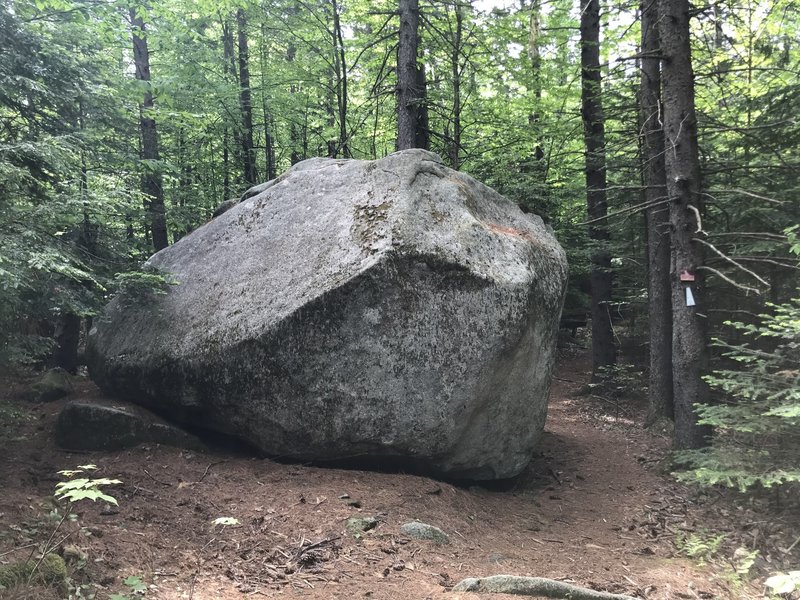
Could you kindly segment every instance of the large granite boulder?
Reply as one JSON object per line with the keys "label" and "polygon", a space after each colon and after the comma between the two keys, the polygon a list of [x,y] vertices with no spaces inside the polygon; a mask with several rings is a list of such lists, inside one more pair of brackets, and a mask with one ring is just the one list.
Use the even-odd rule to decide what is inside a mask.
{"label": "large granite boulder", "polygon": [[513,203],[468,176],[446,168],[435,154],[409,149],[376,161],[313,159],[298,164],[226,212],[150,259],[149,265],[171,273],[179,284],[147,300],[117,297],[91,333],[87,355],[91,376],[103,390],[178,420],[238,436],[272,455],[303,460],[335,460],[362,456],[400,458],[454,477],[485,479],[512,477],[524,468],[543,429],[567,269],[564,252],[539,217],[523,214]]}

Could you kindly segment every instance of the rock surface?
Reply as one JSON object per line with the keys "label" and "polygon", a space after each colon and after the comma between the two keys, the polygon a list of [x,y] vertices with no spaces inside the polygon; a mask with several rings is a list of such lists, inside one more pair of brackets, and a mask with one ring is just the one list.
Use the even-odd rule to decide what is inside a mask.
{"label": "rock surface", "polygon": [[68,395],[73,392],[73,385],[71,375],[65,370],[61,368],[53,368],[44,372],[38,380],[32,386],[33,400],[37,402],[52,402]]}
{"label": "rock surface", "polygon": [[198,438],[176,427],[164,422],[157,417],[138,407],[106,405],[88,401],[73,401],[64,406],[58,418],[55,431],[57,444],[65,449],[86,451],[101,450],[118,450],[132,447],[144,443],[155,443],[172,446],[199,450],[205,448]]}
{"label": "rock surface", "polygon": [[345,524],[345,527],[348,532],[355,537],[359,537],[364,533],[373,529],[376,528],[379,523],[379,519],[369,516],[371,517],[352,517],[347,520]]}
{"label": "rock surface", "polygon": [[402,533],[416,539],[429,540],[441,545],[450,544],[449,537],[439,528],[422,522],[414,521],[403,524],[400,529]]}
{"label": "rock surface", "polygon": [[544,426],[558,324],[567,275],[565,253],[538,217],[526,215],[505,198],[466,175],[445,168],[434,154],[410,149],[376,161],[313,159],[298,164],[280,177],[261,186],[240,203],[150,259],[149,265],[171,273],[179,284],[145,302],[114,299],[90,336],[87,357],[92,378],[108,393],[140,403],[173,418],[238,436],[269,454],[303,460],[334,460],[361,456],[400,458],[451,476],[480,479],[513,477],[525,467]]}

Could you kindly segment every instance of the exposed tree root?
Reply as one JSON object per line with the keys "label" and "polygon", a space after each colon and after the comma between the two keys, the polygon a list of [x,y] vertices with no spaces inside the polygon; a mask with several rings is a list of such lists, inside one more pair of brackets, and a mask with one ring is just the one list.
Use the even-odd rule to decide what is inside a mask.
{"label": "exposed tree root", "polygon": [[468,578],[461,581],[452,590],[456,592],[494,593],[535,596],[566,600],[638,600],[634,597],[598,591],[573,585],[559,581],[545,578],[504,575],[496,575],[483,578]]}

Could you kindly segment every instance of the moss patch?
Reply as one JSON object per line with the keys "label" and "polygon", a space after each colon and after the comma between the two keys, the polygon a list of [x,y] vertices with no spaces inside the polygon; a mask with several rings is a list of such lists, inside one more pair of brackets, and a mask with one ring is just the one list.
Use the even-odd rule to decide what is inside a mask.
{"label": "moss patch", "polygon": [[68,575],[64,559],[55,554],[47,554],[37,566],[37,561],[32,560],[21,562],[11,563],[7,565],[0,565],[0,588],[11,588],[24,585],[38,585],[56,588],[66,591]]}

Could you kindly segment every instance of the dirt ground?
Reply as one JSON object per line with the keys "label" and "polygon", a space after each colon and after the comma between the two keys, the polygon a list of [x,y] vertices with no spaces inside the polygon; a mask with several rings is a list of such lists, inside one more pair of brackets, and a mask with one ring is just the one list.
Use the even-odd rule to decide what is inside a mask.
{"label": "dirt ground", "polygon": [[[756,508],[733,504],[726,497],[696,496],[660,472],[660,460],[668,449],[668,439],[641,429],[641,410],[632,402],[611,403],[579,393],[588,379],[585,357],[564,354],[553,387],[548,425],[537,456],[522,477],[502,485],[463,487],[412,474],[326,468],[281,463],[221,450],[207,453],[150,445],[116,453],[72,453],[57,449],[52,440],[53,423],[64,401],[37,406],[23,401],[24,383],[8,384],[0,387],[0,563],[26,557],[52,535],[57,516],[48,517],[58,470],[94,462],[100,476],[120,479],[123,484],[106,488],[119,502],[119,506],[83,501],[72,508],[78,520],[63,524],[50,543],[85,555],[71,566],[75,583],[95,583],[99,600],[116,594],[166,600],[198,600],[255,598],[470,600],[482,596],[449,591],[461,578],[504,573],[549,577],[589,587],[651,599],[760,597],[760,587],[739,582],[727,558],[738,545],[763,548],[760,557],[767,571],[800,559],[800,548],[790,546],[794,531],[790,515],[761,515]],[[701,545],[720,530],[727,535],[715,559],[703,567],[683,555],[680,540],[689,538]],[[441,528],[451,539],[446,546],[402,536],[400,524],[416,519]],[[345,522],[353,516],[376,516],[379,525],[357,538],[346,531]],[[10,598],[47,598],[45,591],[20,589],[0,593]],[[149,587],[135,596],[122,581],[133,575]],[[81,380],[78,397],[100,394],[88,380]],[[235,517],[239,525],[213,525],[218,517]]]}

